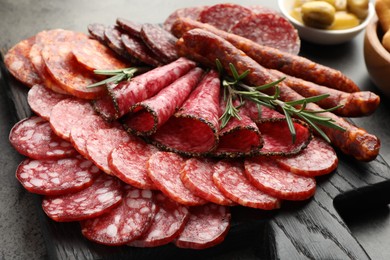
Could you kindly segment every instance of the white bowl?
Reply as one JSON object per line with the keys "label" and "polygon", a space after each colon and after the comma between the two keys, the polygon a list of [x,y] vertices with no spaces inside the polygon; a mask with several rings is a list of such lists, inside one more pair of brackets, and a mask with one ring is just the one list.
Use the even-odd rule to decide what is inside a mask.
{"label": "white bowl", "polygon": [[340,44],[346,42],[350,40],[363,31],[370,21],[375,14],[375,10],[373,5],[370,1],[368,16],[357,26],[349,29],[337,30],[332,30],[318,29],[306,26],[291,16],[290,13],[293,8],[295,0],[278,0],[278,4],[279,8],[282,13],[294,26],[297,30],[301,39],[317,44],[330,45]]}

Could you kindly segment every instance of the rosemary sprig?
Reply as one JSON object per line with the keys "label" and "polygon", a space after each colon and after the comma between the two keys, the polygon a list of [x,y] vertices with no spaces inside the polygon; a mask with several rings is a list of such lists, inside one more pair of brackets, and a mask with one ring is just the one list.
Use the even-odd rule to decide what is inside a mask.
{"label": "rosemary sprig", "polygon": [[132,67],[128,68],[112,70],[94,70],[94,74],[101,75],[112,76],[108,78],[93,84],[87,86],[87,88],[92,88],[104,85],[111,83],[119,83],[120,81],[129,80],[137,73],[142,72],[140,71],[145,71],[145,68]]}

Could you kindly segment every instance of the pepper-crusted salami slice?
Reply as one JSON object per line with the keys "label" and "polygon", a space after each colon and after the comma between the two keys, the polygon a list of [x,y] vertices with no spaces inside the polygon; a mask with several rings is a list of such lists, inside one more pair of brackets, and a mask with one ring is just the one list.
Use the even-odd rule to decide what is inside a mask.
{"label": "pepper-crusted salami slice", "polygon": [[205,205],[190,208],[190,217],[184,229],[174,242],[176,246],[181,248],[202,249],[208,248],[214,246],[223,242],[230,228],[231,213],[228,207],[210,203]]}
{"label": "pepper-crusted salami slice", "polygon": [[48,121],[42,118],[33,116],[22,120],[15,124],[10,133],[9,138],[10,142],[17,151],[21,154],[29,157],[33,159],[44,160],[59,159],[73,156],[77,154],[77,152],[70,143],[57,136],[52,130]]}
{"label": "pepper-crusted salami slice", "polygon": [[331,145],[322,139],[315,137],[311,141],[305,149],[298,154],[294,156],[290,157],[278,158],[277,161],[279,165],[283,168],[296,174],[310,177],[322,175],[330,173],[337,168],[338,162],[338,158],[336,153]]}
{"label": "pepper-crusted salami slice", "polygon": [[123,121],[126,129],[137,135],[152,135],[175,113],[176,109],[180,107],[191,92],[197,85],[203,74],[203,70],[199,68],[194,68],[186,74],[162,90],[154,96],[133,106],[130,113],[126,115]]}
{"label": "pepper-crusted salami slice", "polygon": [[105,44],[105,39],[104,32],[106,28],[106,26],[102,24],[98,23],[91,23],[93,24],[89,24],[87,28],[90,35],[97,40],[102,43]]}
{"label": "pepper-crusted salami slice", "polygon": [[304,200],[313,196],[316,188],[316,182],[314,178],[297,175],[283,169],[279,167],[274,158],[260,157],[245,160],[245,173],[251,183],[259,189],[266,193],[281,199],[290,200]]}
{"label": "pepper-crusted salami slice", "polygon": [[113,149],[109,154],[108,163],[113,175],[117,176],[120,179],[124,182],[141,189],[157,189],[153,182],[149,177],[146,168],[147,162],[152,155],[158,151],[158,149],[152,145],[145,143],[142,139],[134,139]]}
{"label": "pepper-crusted salami slice", "polygon": [[117,18],[116,23],[120,26],[122,30],[126,31],[129,35],[140,38],[140,36],[142,25],[132,21],[122,18]]}
{"label": "pepper-crusted salami slice", "polygon": [[285,116],[277,111],[267,107],[260,105],[255,104],[257,103],[251,102],[245,102],[243,106],[239,109],[242,113],[250,118],[254,121],[258,121],[262,119],[279,118],[284,118]]}
{"label": "pepper-crusted salami slice", "polygon": [[42,202],[42,207],[45,213],[52,219],[59,222],[78,221],[96,217],[110,211],[118,205],[122,200],[122,186],[120,181],[116,178],[105,174],[101,174],[92,185],[85,189],[75,193],[56,196],[46,196]]}
{"label": "pepper-crusted salami slice", "polygon": [[147,190],[140,190],[127,186],[121,204],[106,214],[93,219],[89,219],[81,222],[82,234],[88,239],[98,243],[112,246],[115,245],[124,245],[141,236],[149,227],[154,217],[157,208],[153,200],[153,195],[151,191]]}
{"label": "pepper-crusted salami slice", "polygon": [[224,195],[230,199],[238,204],[243,206],[262,209],[267,210],[275,209],[280,207],[280,200],[272,196],[267,193],[260,190],[251,184],[251,183],[246,177],[244,171],[245,171],[243,163],[239,161],[233,162],[224,161],[220,161],[215,164],[213,172],[213,180],[215,184]]}
{"label": "pepper-crusted salami slice", "polygon": [[167,17],[163,24],[163,28],[168,31],[170,32],[172,26],[176,20],[180,17],[184,17],[189,18],[194,20],[198,20],[200,14],[204,9],[208,7],[209,6],[196,6],[192,7],[188,7],[182,8],[176,10]]}
{"label": "pepper-crusted salami slice", "polygon": [[35,113],[46,120],[49,120],[51,112],[54,106],[61,101],[69,97],[69,96],[63,94],[57,93],[44,86],[40,84],[36,84],[28,92],[27,100],[30,107]]}
{"label": "pepper-crusted salami slice", "polygon": [[192,191],[196,195],[216,204],[230,206],[235,205],[235,203],[223,195],[213,182],[213,169],[216,161],[205,159],[191,158],[186,160],[182,169],[180,177],[185,187]]}
{"label": "pepper-crusted salami slice", "polygon": [[126,49],[130,56],[132,56],[142,62],[149,65],[156,66],[156,67],[162,65],[162,63],[159,59],[145,44],[142,40],[133,36],[131,36],[127,34],[123,34],[121,35],[122,41]]}
{"label": "pepper-crusted salami slice", "polygon": [[92,162],[82,158],[78,157],[61,159],[57,160],[37,160],[25,159],[18,167],[16,173],[16,177],[23,186],[30,192],[45,195],[57,195],[73,193],[86,188],[92,184],[100,172],[98,168],[94,166]]}
{"label": "pepper-crusted salami slice", "polygon": [[30,87],[34,86],[33,85],[41,83],[41,79],[36,71],[29,58],[29,53],[32,47],[35,42],[35,36],[34,36],[27,39],[23,40],[15,45],[5,54],[4,58],[4,62],[7,68],[12,75],[21,82]]}
{"label": "pepper-crusted salami slice", "polygon": [[156,152],[149,158],[147,167],[149,176],[152,180],[157,188],[162,191],[165,195],[181,204],[189,206],[201,205],[207,203],[207,201],[195,195],[182,184],[180,177],[180,171],[184,162],[184,158],[174,153],[166,152]]}
{"label": "pepper-crusted salami slice", "polygon": [[167,244],[171,242],[181,233],[185,226],[189,217],[189,213],[188,208],[170,199],[161,193],[158,193],[155,197],[155,199],[158,209],[151,225],[145,234],[144,234],[138,239],[129,243],[128,246],[145,247],[154,247],[163,245]]}

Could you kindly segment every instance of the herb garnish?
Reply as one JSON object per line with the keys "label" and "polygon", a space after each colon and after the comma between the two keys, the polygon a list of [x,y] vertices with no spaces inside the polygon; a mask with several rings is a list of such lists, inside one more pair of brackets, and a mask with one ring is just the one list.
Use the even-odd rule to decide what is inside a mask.
{"label": "herb garnish", "polygon": [[112,83],[118,83],[125,80],[129,80],[137,73],[142,73],[148,70],[147,68],[141,67],[132,67],[128,68],[112,70],[94,70],[93,72],[98,75],[100,75],[113,76],[93,84],[87,86],[87,88],[91,88]]}

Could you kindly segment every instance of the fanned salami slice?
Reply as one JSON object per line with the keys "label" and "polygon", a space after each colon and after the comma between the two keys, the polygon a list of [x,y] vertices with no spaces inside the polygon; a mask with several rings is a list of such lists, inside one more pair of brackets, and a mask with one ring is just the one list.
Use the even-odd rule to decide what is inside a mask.
{"label": "fanned salami slice", "polygon": [[174,153],[166,152],[155,152],[150,158],[148,162],[148,172],[149,176],[152,180],[157,188],[163,192],[167,196],[177,202],[184,205],[191,206],[201,205],[207,203],[207,201],[195,195],[182,184],[180,177],[180,173],[183,163],[185,162],[183,157]]}
{"label": "fanned salami slice", "polygon": [[98,131],[91,135],[87,142],[86,148],[87,148],[88,157],[103,171],[108,174],[112,174],[112,172],[108,165],[108,157],[111,151],[115,148],[121,144],[129,141],[131,137],[124,130],[117,128],[110,128],[108,129],[99,129]]}
{"label": "fanned salami slice", "polygon": [[154,247],[163,245],[167,244],[171,242],[181,233],[185,226],[189,217],[189,213],[188,208],[170,199],[161,193],[156,194],[156,202],[158,209],[153,221],[148,231],[144,234],[138,239],[128,244],[129,246],[142,247]]}
{"label": "fanned salami slice", "polygon": [[81,222],[82,234],[88,239],[101,244],[113,246],[122,245],[126,244],[142,235],[149,227],[154,217],[157,208],[153,200],[153,195],[151,191],[147,190],[140,190],[127,186],[123,199],[120,205],[104,215],[93,219],[89,219]]}
{"label": "fanned salami slice", "polygon": [[92,185],[85,189],[75,193],[56,196],[46,196],[42,202],[42,207],[45,213],[52,219],[59,222],[78,221],[96,217],[111,211],[114,208],[122,201],[122,184],[118,179],[105,174],[101,174]]}
{"label": "fanned salami slice", "polygon": [[300,50],[300,39],[297,31],[290,22],[277,13],[255,13],[242,19],[231,28],[231,32],[233,33],[249,39],[259,44],[279,49],[279,50],[293,54],[298,54]]}
{"label": "fanned salami slice", "polygon": [[239,109],[242,113],[250,118],[254,121],[258,121],[262,119],[281,118],[285,118],[285,116],[277,111],[267,107],[260,105],[255,104],[257,103],[251,102],[245,102],[243,106]]}
{"label": "fanned salami slice", "polygon": [[70,132],[72,127],[85,117],[94,114],[93,108],[88,101],[74,98],[69,98],[59,102],[54,106],[50,115],[50,124],[54,132],[59,136],[65,140],[70,141]]}
{"label": "fanned salami slice", "polygon": [[246,175],[252,184],[256,186],[259,189],[266,193],[281,199],[290,200],[304,200],[313,196],[316,188],[316,182],[314,178],[297,175],[290,172],[279,167],[274,158],[260,157],[250,159],[245,160],[245,171]]}
{"label": "fanned salami slice", "polygon": [[167,17],[163,24],[163,28],[168,31],[170,32],[171,28],[175,21],[181,17],[184,17],[189,18],[193,20],[198,20],[200,14],[204,9],[208,7],[209,6],[197,6],[193,7],[189,7],[181,8],[176,10]]}
{"label": "fanned salami slice", "polygon": [[138,23],[122,18],[117,18],[116,22],[121,28],[123,30],[129,34],[129,35],[140,38],[140,36],[142,25]]}
{"label": "fanned salami slice", "polygon": [[174,242],[176,246],[181,248],[202,249],[208,248],[214,246],[223,242],[230,228],[231,213],[228,207],[210,203],[205,205],[190,208],[190,217],[184,229]]}
{"label": "fanned salami slice", "polygon": [[310,142],[307,147],[298,154],[294,156],[290,157],[278,158],[277,161],[281,167],[292,172],[293,173],[301,175],[310,177],[322,175],[330,173],[337,168],[338,162],[338,158],[336,153],[331,145],[322,139],[318,137],[314,137]]}
{"label": "fanned salami slice", "polygon": [[146,23],[142,25],[141,32],[141,38],[151,50],[154,53],[165,63],[173,62],[175,60],[179,58],[176,49],[175,45],[177,38],[167,31],[158,25],[155,25]]}
{"label": "fanned salami slice", "polygon": [[268,194],[260,190],[253,185],[251,183],[245,176],[245,171],[243,163],[239,161],[233,162],[224,161],[220,161],[215,164],[213,172],[213,179],[215,184],[224,195],[229,198],[233,201],[240,205],[248,207],[257,208],[267,210],[271,210],[280,207],[280,200],[275,197]]}
{"label": "fanned salami slice", "polygon": [[57,136],[52,130],[48,121],[40,117],[33,116],[22,120],[15,124],[10,133],[9,139],[14,148],[21,154],[33,159],[44,160],[60,159],[73,156],[77,154],[77,152],[70,143]]}
{"label": "fanned salami slice", "polygon": [[240,5],[228,3],[221,4],[217,4],[209,7],[205,9],[200,13],[199,18],[201,22],[210,24],[214,26],[219,29],[226,31],[230,31],[233,26],[242,19],[252,14],[251,10]]}
{"label": "fanned salami slice", "polygon": [[219,77],[217,71],[209,71],[204,77],[182,106],[174,116],[169,119],[152,137],[155,144],[160,147],[167,150],[187,154],[198,154],[208,152],[217,146],[218,140],[219,118],[219,105],[220,83]]}
{"label": "fanned salami slice", "polygon": [[127,114],[123,120],[126,129],[137,135],[152,135],[168,120],[183,103],[191,92],[197,85],[203,74],[203,70],[199,68],[194,68],[186,74],[162,90],[154,96],[133,106],[129,114]]}
{"label": "fanned salami slice", "polygon": [[97,23],[91,23],[93,24],[89,24],[87,28],[90,35],[95,39],[104,44],[105,44],[105,39],[104,32],[106,28],[107,27],[103,24]]}
{"label": "fanned salami slice", "polygon": [[141,189],[157,189],[153,182],[149,177],[146,168],[147,162],[152,155],[158,151],[158,149],[152,145],[146,143],[140,139],[134,139],[113,149],[109,155],[108,161],[109,167],[112,172],[112,174],[116,176],[124,182]]}
{"label": "fanned salami slice", "polygon": [[131,58],[128,54],[125,47],[122,42],[121,37],[122,33],[119,28],[118,26],[107,26],[104,31],[105,41],[110,48],[120,56],[127,59],[131,59],[132,64],[133,63],[137,63],[137,61]]}
{"label": "fanned salami slice", "polygon": [[89,161],[79,156],[78,157],[55,160],[37,160],[25,159],[18,167],[16,173],[16,177],[23,186],[30,192],[45,195],[57,195],[73,193],[77,192],[90,186],[101,171]]}
{"label": "fanned salami slice", "polygon": [[156,67],[162,65],[162,62],[160,62],[159,58],[148,48],[142,40],[133,36],[131,36],[127,34],[123,34],[121,35],[122,41],[126,49],[130,56],[132,56],[142,62],[149,65],[156,66]]}
{"label": "fanned salami slice", "polygon": [[186,160],[184,165],[181,171],[181,175],[180,177],[185,187],[186,187],[198,196],[216,204],[230,206],[235,205],[235,203],[222,194],[213,181],[213,169],[216,162],[209,159],[205,159],[191,158]]}
{"label": "fanned salami slice", "polygon": [[35,84],[28,92],[27,100],[30,107],[35,113],[46,120],[49,120],[51,112],[54,106],[61,101],[69,97],[68,95],[57,93],[46,87],[40,84]]}
{"label": "fanned salami slice", "polygon": [[17,79],[29,87],[32,87],[33,85],[41,83],[41,79],[35,69],[29,58],[29,53],[31,49],[35,42],[35,36],[26,39],[21,41],[15,45],[6,53],[4,57],[4,61],[5,65],[11,74]]}

